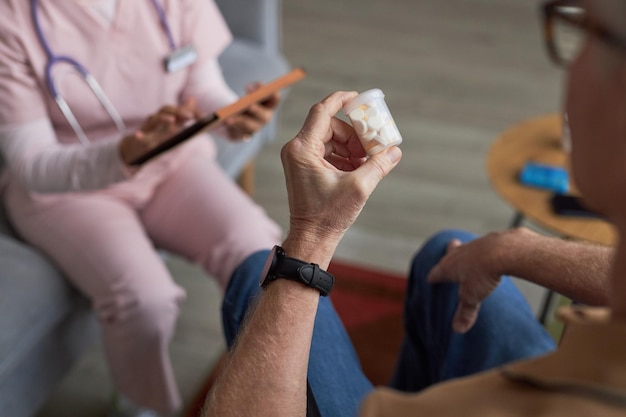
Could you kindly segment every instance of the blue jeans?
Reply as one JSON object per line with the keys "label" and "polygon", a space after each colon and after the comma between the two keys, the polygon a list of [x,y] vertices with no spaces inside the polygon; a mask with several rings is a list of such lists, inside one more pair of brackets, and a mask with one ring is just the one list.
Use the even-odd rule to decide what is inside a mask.
{"label": "blue jeans", "polygon": [[[413,392],[444,380],[486,370],[508,362],[542,354],[554,349],[554,342],[535,318],[528,304],[509,279],[504,277],[500,285],[482,304],[478,319],[472,330],[461,336],[451,330],[451,322],[458,299],[458,286],[454,284],[429,285],[426,280],[428,272],[445,255],[447,244],[453,237],[465,242],[475,238],[471,234],[460,231],[444,231],[431,238],[415,256],[408,282],[405,306],[405,334],[394,375],[389,385],[403,391]],[[321,297],[315,324],[309,364],[308,377],[322,415],[328,417],[357,415],[360,402],[373,388],[363,373],[350,339],[329,298]],[[225,335],[230,348],[251,301],[259,293],[258,280],[269,251],[261,251],[250,256],[234,273],[226,293],[222,308]]]}

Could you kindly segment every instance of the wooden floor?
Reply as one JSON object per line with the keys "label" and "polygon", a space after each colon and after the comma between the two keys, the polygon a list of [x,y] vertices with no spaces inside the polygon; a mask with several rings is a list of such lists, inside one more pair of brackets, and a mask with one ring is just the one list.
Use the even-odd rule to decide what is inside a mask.
{"label": "wooden floor", "polygon": [[[385,0],[290,0],[283,2],[284,50],[292,64],[306,67],[309,77],[293,88],[284,103],[279,138],[260,154],[256,162],[256,200],[285,228],[288,223],[288,208],[279,154],[280,147],[298,131],[310,106],[334,90],[353,90],[382,89],[403,137],[403,160],[397,169],[379,185],[359,219],[341,244],[337,256],[391,271],[405,271],[412,254],[429,235],[442,228],[463,228],[479,234],[508,226],[513,211],[490,189],[485,170],[485,154],[492,140],[511,124],[542,113],[558,111],[561,99],[563,74],[551,66],[545,54],[540,29],[538,2],[511,0]],[[198,267],[172,258],[168,263],[177,279],[189,290],[190,298],[185,305],[171,352],[185,400],[189,400],[223,348],[217,306],[219,297],[213,285]],[[113,391],[99,350],[95,348],[57,390],[37,417],[65,417],[104,416]],[[536,292],[532,288],[527,292],[533,303],[537,303]]]}

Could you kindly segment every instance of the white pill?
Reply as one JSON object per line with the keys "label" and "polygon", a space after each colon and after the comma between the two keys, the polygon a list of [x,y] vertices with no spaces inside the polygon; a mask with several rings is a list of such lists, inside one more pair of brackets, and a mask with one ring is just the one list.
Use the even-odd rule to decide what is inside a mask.
{"label": "white pill", "polygon": [[371,155],[375,154],[379,152],[384,149],[385,149],[386,145],[383,145],[374,140],[372,140],[371,143],[377,144],[374,146],[366,148],[366,152]]}
{"label": "white pill", "polygon": [[365,116],[366,116],[368,120],[379,115],[379,114],[378,110],[374,107],[368,107],[368,108],[365,112]]}
{"label": "white pill", "polygon": [[395,137],[395,129],[391,126],[386,125],[388,126],[383,126],[380,131],[380,135],[383,140],[390,143]]}
{"label": "white pill", "polygon": [[373,149],[378,146],[380,146],[380,143],[375,140],[371,140],[364,144],[364,148],[366,152],[370,152]]}
{"label": "white pill", "polygon": [[378,135],[377,131],[373,130],[369,130],[362,135],[362,139],[367,140],[368,140],[372,139]]}
{"label": "white pill", "polygon": [[374,116],[370,117],[369,117],[367,121],[367,123],[372,130],[378,130],[382,128],[384,124],[384,123],[381,117],[377,115]]}
{"label": "white pill", "polygon": [[349,118],[353,121],[358,120],[362,120],[365,116],[365,112],[360,108],[356,108],[356,109],[349,113]]}
{"label": "white pill", "polygon": [[355,130],[358,135],[362,135],[367,132],[368,128],[367,123],[362,120],[356,119],[351,121]]}

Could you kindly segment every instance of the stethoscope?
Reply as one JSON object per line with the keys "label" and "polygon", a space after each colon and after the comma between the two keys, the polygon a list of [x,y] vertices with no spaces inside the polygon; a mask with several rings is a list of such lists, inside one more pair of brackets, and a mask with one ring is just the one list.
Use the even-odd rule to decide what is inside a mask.
{"label": "stethoscope", "polygon": [[[70,65],[78,73],[88,86],[115,124],[118,130],[122,134],[126,132],[126,128],[120,115],[106,95],[100,85],[89,71],[81,64],[70,56],[62,55],[56,55],[52,50],[44,34],[39,20],[38,11],[39,0],[31,0],[31,7],[32,19],[36,32],[38,38],[47,56],[47,62],[45,68],[45,78],[48,89],[60,110],[72,128],[82,144],[86,145],[90,143],[84,131],[78,122],[70,107],[57,88],[52,75],[52,70],[55,64],[64,63]],[[171,50],[176,53],[177,48],[169,25],[164,10],[157,0],[152,0]]]}

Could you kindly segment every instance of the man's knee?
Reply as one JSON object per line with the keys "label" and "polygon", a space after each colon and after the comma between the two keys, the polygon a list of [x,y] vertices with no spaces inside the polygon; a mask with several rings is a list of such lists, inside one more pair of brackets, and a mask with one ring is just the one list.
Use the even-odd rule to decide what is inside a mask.
{"label": "man's knee", "polygon": [[449,242],[455,239],[459,240],[463,243],[470,241],[476,238],[475,234],[459,229],[449,229],[447,230],[443,230],[431,236],[424,244],[418,252],[416,256],[420,256],[420,254],[426,254],[432,257],[436,257],[437,261],[446,254]]}
{"label": "man's knee", "polygon": [[423,304],[427,305],[444,303],[442,304],[456,303],[458,288],[457,284],[438,284],[434,286],[428,282],[428,276],[432,268],[445,256],[449,242],[455,239],[465,242],[475,239],[475,235],[466,231],[454,229],[440,231],[430,237],[423,245],[413,258],[408,281],[407,290],[407,306],[413,306],[419,304]]}
{"label": "man's knee", "polygon": [[410,279],[421,282],[425,282],[429,272],[446,254],[448,245],[453,239],[457,239],[464,243],[474,239],[475,235],[466,231],[454,229],[440,231],[428,239],[414,256],[411,269]]}
{"label": "man's knee", "polygon": [[241,263],[234,271],[227,287],[222,306],[222,314],[223,326],[227,342],[229,346],[234,339],[245,316],[251,301],[260,292],[259,283],[260,277],[269,254],[269,250],[262,250],[252,254]]}

